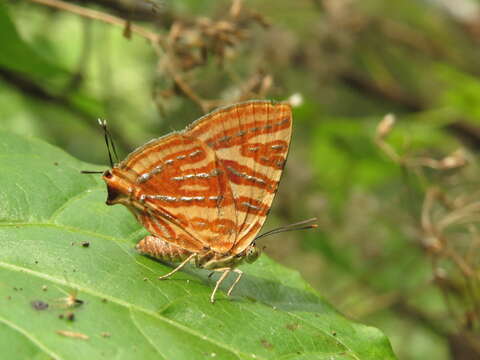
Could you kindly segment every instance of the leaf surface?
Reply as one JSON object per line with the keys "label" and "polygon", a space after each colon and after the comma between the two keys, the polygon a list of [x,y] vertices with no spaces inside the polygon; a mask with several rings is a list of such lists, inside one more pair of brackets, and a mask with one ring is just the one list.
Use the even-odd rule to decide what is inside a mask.
{"label": "leaf surface", "polygon": [[[61,359],[204,359],[395,359],[388,340],[379,330],[348,320],[327,303],[294,271],[287,269],[263,256],[254,264],[242,266],[246,274],[230,299],[221,291],[215,304],[210,304],[209,297],[215,279],[208,279],[208,272],[190,267],[165,281],[156,280],[158,276],[168,271],[171,267],[135,253],[134,246],[146,233],[123,206],[105,206],[106,190],[99,176],[81,175],[78,170],[94,168],[75,159],[58,149],[40,141],[0,132],[0,243],[0,352],[8,358]],[[69,307],[66,301],[67,294],[76,295],[84,304]],[[45,310],[37,304],[49,304]],[[73,314],[74,320],[68,320],[69,313]]]}

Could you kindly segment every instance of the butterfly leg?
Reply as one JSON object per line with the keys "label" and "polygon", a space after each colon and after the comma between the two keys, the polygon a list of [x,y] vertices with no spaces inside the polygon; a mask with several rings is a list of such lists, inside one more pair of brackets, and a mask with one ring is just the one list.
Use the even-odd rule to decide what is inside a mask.
{"label": "butterfly leg", "polygon": [[233,283],[230,287],[227,293],[227,296],[230,296],[234,288],[240,280],[243,274],[244,273],[240,270],[238,269],[234,269],[232,270],[238,274],[238,275],[234,282]]}
{"label": "butterfly leg", "polygon": [[225,279],[227,277],[231,270],[231,268],[221,268],[219,269],[214,270],[217,271],[223,271],[222,275],[220,277],[217,281],[213,291],[212,292],[210,299],[211,303],[213,304],[215,301],[215,295],[220,285]]}
{"label": "butterfly leg", "polygon": [[196,256],[195,252],[194,254],[193,252],[192,254],[185,259],[185,260],[181,262],[178,266],[168,273],[164,275],[159,277],[158,279],[161,280],[165,279],[169,277],[175,273],[183,268],[190,260]]}

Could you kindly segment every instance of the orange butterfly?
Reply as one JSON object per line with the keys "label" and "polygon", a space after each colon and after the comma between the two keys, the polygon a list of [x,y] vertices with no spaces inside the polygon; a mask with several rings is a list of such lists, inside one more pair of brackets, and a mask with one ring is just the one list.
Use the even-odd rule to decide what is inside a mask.
{"label": "orange butterfly", "polygon": [[[166,279],[191,261],[199,268],[222,272],[210,297],[212,304],[219,286],[231,271],[239,274],[227,292],[229,296],[243,274],[236,266],[245,261],[251,263],[260,256],[260,249],[255,245],[255,241],[270,209],[285,163],[289,147],[292,129],[292,117],[290,104],[267,101],[250,101],[219,109],[202,117],[180,132],[175,132],[151,141],[134,151],[123,161],[104,172],[103,177],[108,189],[107,205],[124,204],[151,234],[140,241],[136,247],[143,254],[166,261],[180,263],[175,269],[159,279]],[[103,123],[108,146],[108,133]]]}

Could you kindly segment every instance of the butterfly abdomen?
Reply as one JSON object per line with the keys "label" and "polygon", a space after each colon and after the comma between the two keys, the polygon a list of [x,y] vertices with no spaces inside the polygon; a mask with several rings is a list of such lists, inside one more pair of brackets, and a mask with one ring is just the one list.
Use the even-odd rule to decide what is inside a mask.
{"label": "butterfly abdomen", "polygon": [[177,262],[182,261],[188,257],[192,253],[188,251],[174,245],[168,243],[157,237],[153,236],[146,236],[136,245],[136,249],[142,254],[150,256],[155,258],[161,260],[169,262]]}

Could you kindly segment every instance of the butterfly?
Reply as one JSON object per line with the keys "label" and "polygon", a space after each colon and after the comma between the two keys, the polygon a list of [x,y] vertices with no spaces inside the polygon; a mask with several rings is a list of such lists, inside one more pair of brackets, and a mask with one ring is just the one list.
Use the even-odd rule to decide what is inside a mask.
{"label": "butterfly", "polygon": [[[288,153],[292,130],[292,111],[288,103],[254,100],[218,109],[198,119],[182,131],[171,133],[151,141],[133,151],[122,161],[114,166],[109,149],[111,168],[102,174],[107,187],[107,205],[121,204],[127,207],[150,234],[136,244],[136,249],[142,254],[168,262],[180,264],[159,279],[166,279],[190,262],[200,268],[222,272],[209,298],[213,304],[218,287],[232,271],[238,275],[227,292],[228,297],[244,274],[236,267],[243,262],[252,263],[259,257],[261,251],[255,242],[268,214],[280,180]],[[105,137],[108,148],[109,136],[104,123]],[[275,233],[292,227],[285,227],[268,233]],[[291,225],[302,225],[306,222]]]}

